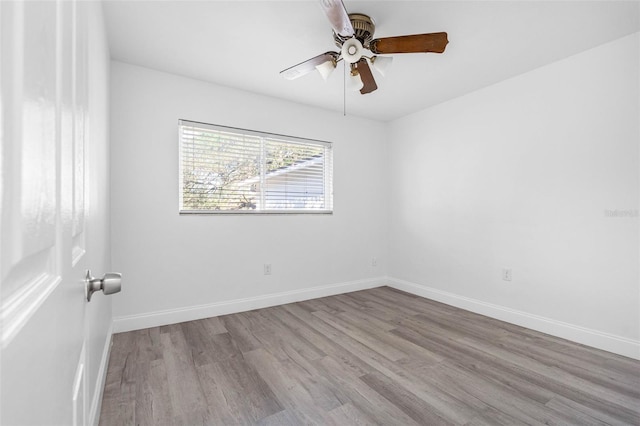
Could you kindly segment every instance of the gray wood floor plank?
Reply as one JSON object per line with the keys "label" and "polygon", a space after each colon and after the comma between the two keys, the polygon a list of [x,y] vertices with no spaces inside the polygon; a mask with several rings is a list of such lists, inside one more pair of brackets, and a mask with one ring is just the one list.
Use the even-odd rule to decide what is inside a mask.
{"label": "gray wood floor plank", "polygon": [[393,289],[384,287],[258,310],[118,334],[113,339],[100,416],[100,425],[361,425],[414,425],[423,424],[490,425],[640,425],[640,362],[530,330]]}
{"label": "gray wood floor plank", "polygon": [[296,351],[309,360],[319,359],[325,356],[324,352],[298,333],[286,327],[279,321],[274,318],[271,329],[262,331],[255,333],[256,338],[264,345],[262,346],[275,356],[282,360],[289,358],[286,348],[291,347]]}
{"label": "gray wood floor plank", "polygon": [[283,410],[282,406],[279,402],[271,389],[254,369],[246,361],[242,355],[235,357],[224,359],[218,362],[197,367],[200,381],[206,397],[210,413],[217,420],[213,423],[226,424],[238,423],[245,424],[253,424],[262,419]]}
{"label": "gray wood floor plank", "polygon": [[259,373],[265,381],[271,388],[282,405],[297,418],[302,420],[306,424],[329,424],[330,422],[327,412],[317,405],[316,405],[312,394],[304,385],[303,381],[299,380],[299,375],[292,371],[291,366],[286,363],[280,361],[274,357],[264,349],[257,349],[245,354],[247,360]]}
{"label": "gray wood floor plank", "polygon": [[472,420],[465,424],[465,426],[516,426],[527,425],[528,423],[510,416],[491,407],[490,407],[478,413]]}
{"label": "gray wood floor plank", "polygon": [[147,363],[138,363],[135,368],[136,372],[136,380],[130,380],[131,383],[141,382],[142,385],[132,387],[134,392],[135,410],[134,417],[137,423],[139,419],[154,419],[154,403],[153,392],[151,388],[151,362]]}
{"label": "gray wood floor plank", "polygon": [[374,299],[379,303],[389,304],[391,306],[400,307],[404,310],[409,309],[417,315],[425,313],[431,314],[452,315],[457,311],[446,305],[432,302],[427,299],[422,298],[402,292],[396,291],[389,291],[385,288],[375,288],[362,294],[363,296]]}
{"label": "gray wood floor plank", "polygon": [[169,332],[161,334],[161,341],[166,369],[169,395],[171,406],[176,422],[185,422],[185,424],[202,424],[208,417],[206,399],[200,383],[191,351],[180,326],[176,325],[170,328]]}
{"label": "gray wood floor plank", "polygon": [[279,412],[259,420],[256,424],[262,426],[295,426],[303,424],[303,421],[295,416],[294,414],[287,410],[283,410]]}
{"label": "gray wood floor plank", "polygon": [[441,362],[444,358],[419,346],[399,337],[394,334],[389,332],[395,328],[387,330],[386,326],[376,325],[375,322],[366,320],[368,316],[351,316],[344,313],[337,315],[338,319],[355,328],[360,330],[368,335],[373,336],[379,341],[385,344],[395,348],[405,354],[405,358],[419,358],[422,364],[436,363]]}
{"label": "gray wood floor plank", "polygon": [[360,379],[370,387],[376,391],[391,403],[399,408],[407,415],[420,424],[437,425],[455,424],[451,419],[447,420],[439,416],[437,409],[413,393],[401,386],[395,381],[380,373],[374,372],[361,377]]}
{"label": "gray wood floor plank", "polygon": [[212,334],[218,334],[227,333],[228,331],[222,322],[219,317],[212,317],[210,318],[206,318],[198,321],[200,321],[205,324]]}
{"label": "gray wood floor plank", "polygon": [[446,376],[446,381],[455,383],[456,386],[463,387],[468,393],[492,408],[511,417],[521,420],[529,424],[546,424],[551,425],[574,424],[571,419],[561,415],[557,415],[554,411],[546,407],[542,404],[531,400],[519,394],[513,393],[509,387],[501,383],[492,382],[484,379],[480,376],[469,374],[468,371],[459,368],[449,369],[443,364],[440,371]]}
{"label": "gray wood floor plank", "polygon": [[575,416],[581,416],[585,414],[591,418],[599,421],[604,424],[611,425],[625,425],[627,423],[617,418],[608,415],[605,411],[597,410],[561,396],[556,396],[544,405],[548,407],[567,413],[571,413]]}
{"label": "gray wood floor plank", "polygon": [[330,314],[337,314],[343,312],[343,308],[335,308],[331,306],[331,301],[326,302],[328,298],[323,298],[319,299],[315,299],[299,302],[299,305],[305,309],[309,310],[311,312],[322,311],[326,312]]}
{"label": "gray wood floor plank", "polygon": [[378,352],[368,347],[352,337],[341,332],[313,314],[309,313],[294,305],[286,305],[282,307],[290,312],[294,316],[302,320],[309,326],[329,339],[334,344],[339,346],[344,350],[354,355],[356,359],[367,365],[367,367],[362,367],[363,370],[369,370],[377,368],[380,362],[390,361]]}
{"label": "gray wood floor plank", "polygon": [[550,381],[567,385],[576,389],[585,389],[597,398],[611,403],[616,404],[631,410],[638,407],[638,399],[624,393],[617,392],[615,388],[607,388],[598,384],[591,382],[557,367],[550,367],[534,359],[485,342],[474,339],[467,339],[464,343],[469,346],[480,350],[507,363],[524,366],[527,369],[544,377]]}
{"label": "gray wood floor plank", "polygon": [[169,388],[170,384],[167,375],[164,359],[159,359],[150,362],[150,373],[149,377],[148,390],[151,394],[151,408],[153,424],[171,424],[171,419],[175,417],[171,407]]}
{"label": "gray wood floor plank", "polygon": [[[472,346],[466,345],[463,340],[451,338],[431,324],[427,327],[419,327],[412,323],[411,328],[396,329],[393,332],[419,345],[423,345],[428,349],[447,356],[449,360],[455,361],[461,371],[468,370],[472,371],[476,377],[484,377],[482,370],[482,364],[493,365],[497,368],[514,374],[533,384],[561,395],[565,395],[576,401],[601,410],[629,424],[637,424],[638,409],[631,410],[588,393],[586,389],[576,388],[568,384],[555,380],[550,376],[529,370],[526,365],[519,365],[506,362]],[[494,383],[506,380],[506,378],[498,376]],[[509,385],[514,384],[508,381]]]}
{"label": "gray wood floor plank", "polygon": [[347,403],[330,411],[329,416],[335,424],[342,425],[379,425],[382,424],[378,422],[373,418],[364,413],[351,403]]}
{"label": "gray wood floor plank", "polygon": [[595,417],[592,417],[589,412],[578,407],[565,404],[560,400],[555,398],[544,405],[547,407],[557,412],[567,416],[577,424],[585,426],[602,426],[607,425],[607,423]]}
{"label": "gray wood floor plank", "polygon": [[311,331],[303,326],[299,326],[294,322],[293,324],[284,320],[285,314],[282,309],[265,309],[263,312],[266,318],[270,319],[273,331],[278,335],[280,340],[291,346],[304,357],[309,360],[314,360],[323,358],[327,354],[319,347],[326,347],[328,342],[314,343],[315,337]]}
{"label": "gray wood floor plank", "polygon": [[[399,363],[393,362],[382,354],[366,345],[362,344],[355,339],[351,341],[347,339],[343,339],[341,343],[352,352],[357,355],[365,362],[374,368],[374,372],[380,372],[396,381],[399,385],[418,393],[425,401],[445,413],[450,417],[462,423],[468,418],[469,411],[465,405],[445,394],[438,389],[425,383],[420,383],[416,385],[414,382],[414,373],[403,369]],[[428,363],[433,360],[431,356],[427,358],[422,358],[423,362]]]}
{"label": "gray wood floor plank", "polygon": [[260,348],[262,345],[260,341],[253,335],[251,330],[247,328],[246,321],[238,314],[234,315],[227,315],[220,317],[222,323],[232,337],[237,347],[243,352],[248,352]]}
{"label": "gray wood floor plank", "polygon": [[403,425],[417,425],[419,424],[398,407],[392,404],[386,399],[372,388],[362,381],[359,376],[354,375],[351,371],[345,369],[343,365],[337,362],[328,356],[318,363],[319,370],[337,387],[347,394],[351,403],[367,416],[374,418],[381,424],[386,425],[400,424]]}
{"label": "gray wood floor plank", "polygon": [[325,354],[330,356],[341,364],[348,370],[358,377],[372,371],[371,367],[353,354],[337,344],[329,337],[321,333],[298,318],[290,313],[284,307],[273,313],[283,326],[292,329],[316,347],[321,349]]}
{"label": "gray wood floor plank", "polygon": [[195,367],[198,374],[198,380],[202,384],[204,397],[207,405],[209,414],[208,421],[212,424],[216,425],[229,424],[251,424],[250,420],[251,416],[250,409],[238,411],[237,407],[238,403],[237,399],[233,397],[238,388],[234,387],[228,390],[224,388],[225,378],[217,376],[218,372],[215,364],[207,364]]}
{"label": "gray wood floor plank", "polygon": [[205,323],[201,321],[196,321],[192,322],[180,323],[182,333],[185,339],[187,345],[190,349],[195,365],[199,366],[223,360],[241,354],[233,339],[229,333],[221,333],[215,334],[210,332]]}
{"label": "gray wood floor plank", "polygon": [[366,345],[346,334],[342,334],[325,322],[314,315],[297,309],[295,306],[287,305],[283,307],[302,317],[306,318],[306,322],[320,332],[333,337],[334,344],[341,346],[346,350],[350,352],[363,362],[369,366],[369,371],[380,371],[389,376],[396,377],[401,380],[410,380],[411,374],[403,369],[399,364],[386,357],[378,351]]}
{"label": "gray wood floor plank", "polygon": [[397,326],[395,324],[378,319],[375,314],[372,313],[365,309],[353,309],[337,314],[342,318],[348,319],[353,323],[366,324],[371,326],[379,330],[389,331],[395,328]]}
{"label": "gray wood floor plank", "polygon": [[341,388],[333,386],[326,376],[321,374],[317,367],[318,360],[310,361],[305,358],[297,351],[293,347],[286,345],[285,349],[289,357],[290,368],[295,372],[298,378],[304,385],[314,399],[316,404],[325,411],[330,411],[345,403],[349,402],[349,398]]}
{"label": "gray wood floor plank", "polygon": [[405,370],[413,374],[416,380],[427,393],[434,395],[441,395],[441,400],[445,396],[450,406],[459,407],[458,411],[463,411],[467,413],[466,419],[472,419],[479,412],[485,411],[492,407],[481,399],[476,397],[473,393],[468,391],[467,387],[450,379],[447,372],[445,363],[440,363],[436,365],[424,365],[418,360],[412,359],[410,360],[402,360],[399,362]]}
{"label": "gray wood floor plank", "polygon": [[322,311],[318,311],[311,314],[321,319],[329,325],[378,353],[391,360],[395,361],[404,358],[408,355],[395,347],[380,340],[377,335],[372,335],[356,327],[351,326],[348,322],[341,320],[338,315],[332,315]]}
{"label": "gray wood floor plank", "polygon": [[560,352],[509,336],[502,339],[501,346],[519,354],[528,356],[548,366],[562,369],[567,371],[574,375],[607,388],[616,390],[629,395],[636,399],[640,399],[640,375],[626,374],[622,374],[609,368],[604,367],[602,364],[577,358]]}
{"label": "gray wood floor plank", "polygon": [[412,316],[418,315],[425,312],[425,307],[421,305],[414,309],[414,307],[409,304],[404,304],[406,303],[399,304],[397,300],[390,300],[379,296],[380,293],[373,293],[374,288],[371,290],[354,292],[350,295],[357,300],[361,300],[371,306],[374,306],[380,309],[381,308],[397,315],[399,311],[405,314]]}

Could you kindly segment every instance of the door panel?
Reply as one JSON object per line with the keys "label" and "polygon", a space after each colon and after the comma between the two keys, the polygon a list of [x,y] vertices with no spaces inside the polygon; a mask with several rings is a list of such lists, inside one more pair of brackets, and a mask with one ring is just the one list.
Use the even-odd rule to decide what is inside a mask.
{"label": "door panel", "polygon": [[[93,165],[101,173],[89,175],[88,153],[98,139],[100,152],[106,149],[106,137],[92,133],[90,118],[98,125],[106,128],[106,83],[108,62],[106,44],[99,44],[95,52],[106,55],[99,60],[101,98],[94,100],[98,105],[98,115],[90,113],[90,89],[95,82],[90,75],[92,34],[103,37],[103,33],[89,26],[90,13],[94,23],[101,24],[101,6],[92,2],[60,0],[54,1],[0,2],[0,68],[1,110],[0,133],[2,140],[0,151],[0,360],[0,424],[87,424],[96,383],[100,382],[96,364],[102,358],[104,343],[96,342],[91,322],[110,322],[110,306],[101,301],[86,303],[84,280],[87,269],[93,267],[96,275],[106,272],[108,247],[97,250],[101,242],[88,239],[92,229],[97,237],[108,232],[108,217],[103,214],[92,214],[88,209],[88,199],[104,204],[105,195],[92,192],[106,186],[108,167]],[[109,337],[104,325],[99,325],[99,337]],[[96,209],[108,209],[108,205],[95,205]]]}
{"label": "door panel", "polygon": [[84,231],[85,226],[85,145],[87,126],[88,99],[87,86],[88,73],[87,48],[87,31],[86,8],[80,4],[75,7],[75,22],[74,81],[74,112],[73,165],[73,213],[72,218],[73,260],[74,264],[78,262],[79,258],[85,251]]}
{"label": "door panel", "polygon": [[3,102],[3,169],[2,226],[0,276],[2,283],[1,292],[3,304],[2,315],[2,346],[5,346],[61,281],[61,272],[58,260],[61,254],[58,227],[56,112],[57,93],[56,88],[56,34],[57,12],[56,4],[15,3],[3,3],[3,76],[2,86]]}
{"label": "door panel", "polygon": [[72,402],[73,406],[72,411],[72,426],[80,426],[86,424],[86,388],[85,390],[86,384],[85,366],[86,362],[85,346],[83,346],[81,352],[80,357],[78,362],[74,379]]}

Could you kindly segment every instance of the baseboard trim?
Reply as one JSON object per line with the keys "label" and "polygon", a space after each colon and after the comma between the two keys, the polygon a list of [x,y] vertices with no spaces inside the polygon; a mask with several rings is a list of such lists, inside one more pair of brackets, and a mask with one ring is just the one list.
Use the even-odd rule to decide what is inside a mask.
{"label": "baseboard trim", "polygon": [[114,318],[113,327],[115,333],[130,331],[171,324],[211,317],[247,311],[301,301],[378,287],[386,284],[386,280],[382,278],[367,279],[333,284],[283,292],[247,298],[215,303],[127,316],[118,317]]}
{"label": "baseboard trim", "polygon": [[[117,333],[142,329],[263,308],[378,287],[386,285],[396,289],[500,320],[624,356],[640,360],[640,341],[635,340],[567,323],[444,291],[423,285],[391,277],[380,277],[334,284],[215,303],[114,318],[112,332]],[[94,408],[99,401],[95,401],[96,392],[92,401],[91,420],[95,414]],[[106,364],[101,366],[101,378],[106,372]],[[102,359],[108,361],[108,345]]]}
{"label": "baseboard trim", "polygon": [[102,355],[95,385],[89,413],[89,425],[98,426],[100,418],[101,405],[106,379],[108,365],[109,361],[111,344],[114,326],[112,322],[109,328]]}
{"label": "baseboard trim", "polygon": [[388,286],[409,293],[500,320],[593,347],[635,359],[640,359],[640,341],[635,340],[563,322],[497,305],[447,292],[441,290],[399,279],[388,277],[386,281]]}

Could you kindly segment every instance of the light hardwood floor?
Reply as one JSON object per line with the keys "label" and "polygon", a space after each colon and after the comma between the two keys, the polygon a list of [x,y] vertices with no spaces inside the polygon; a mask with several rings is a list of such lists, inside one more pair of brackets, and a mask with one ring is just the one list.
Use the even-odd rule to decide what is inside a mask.
{"label": "light hardwood floor", "polygon": [[569,424],[583,425],[640,424],[640,362],[556,338],[385,287],[247,312],[114,335],[100,420],[100,425],[233,425],[237,424],[292,425],[307,424],[464,425]]}

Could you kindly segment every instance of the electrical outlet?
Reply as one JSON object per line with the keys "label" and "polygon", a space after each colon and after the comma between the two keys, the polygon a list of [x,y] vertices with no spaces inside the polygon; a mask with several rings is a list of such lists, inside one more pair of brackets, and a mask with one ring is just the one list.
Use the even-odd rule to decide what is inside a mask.
{"label": "electrical outlet", "polygon": [[371,261],[371,266],[376,268],[378,263],[377,258],[373,257]]}
{"label": "electrical outlet", "polygon": [[512,269],[510,268],[503,268],[502,271],[502,279],[505,281],[512,281]]}
{"label": "electrical outlet", "polygon": [[263,269],[264,271],[264,275],[271,275],[272,271],[271,266],[271,264],[264,264]]}

